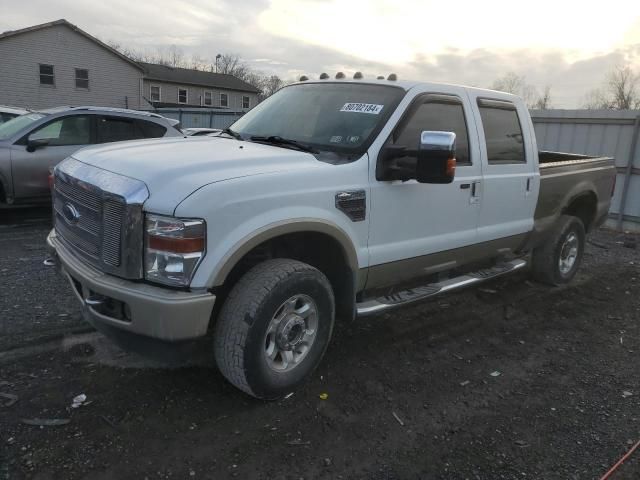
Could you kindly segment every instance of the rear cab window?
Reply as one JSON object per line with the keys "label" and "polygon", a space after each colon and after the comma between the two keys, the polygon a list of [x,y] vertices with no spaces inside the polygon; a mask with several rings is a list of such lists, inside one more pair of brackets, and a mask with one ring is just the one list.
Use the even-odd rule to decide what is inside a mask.
{"label": "rear cab window", "polygon": [[488,99],[478,99],[478,106],[485,138],[487,153],[488,165],[522,164],[526,163],[525,145],[522,128],[515,105],[508,101]]}

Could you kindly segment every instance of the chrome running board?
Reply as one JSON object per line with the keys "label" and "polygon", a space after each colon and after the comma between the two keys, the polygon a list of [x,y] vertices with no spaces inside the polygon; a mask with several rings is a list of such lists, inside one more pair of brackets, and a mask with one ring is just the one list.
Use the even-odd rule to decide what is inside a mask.
{"label": "chrome running board", "polygon": [[498,264],[490,268],[480,270],[476,272],[472,272],[453,278],[438,282],[402,291],[389,295],[376,298],[359,303],[356,306],[358,316],[367,316],[377,314],[398,307],[435,297],[444,293],[456,290],[486,281],[497,277],[520,269],[526,266],[527,262],[521,259],[517,259],[507,262]]}

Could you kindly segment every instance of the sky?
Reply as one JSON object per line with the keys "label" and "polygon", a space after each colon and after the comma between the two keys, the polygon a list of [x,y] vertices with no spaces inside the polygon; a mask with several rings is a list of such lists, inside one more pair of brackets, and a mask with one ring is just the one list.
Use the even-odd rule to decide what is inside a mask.
{"label": "sky", "polygon": [[339,71],[351,74],[360,70],[367,78],[394,72],[401,78],[489,87],[495,79],[509,72],[524,76],[527,82],[541,90],[551,85],[552,105],[557,108],[573,108],[581,106],[588,91],[602,85],[608,72],[619,65],[629,65],[640,74],[640,0],[634,0],[534,0],[530,1],[502,0],[468,1],[454,0],[161,0],[30,0],[23,2],[0,0],[0,32],[64,18],[104,41],[114,41],[141,51],[151,52],[174,45],[188,55],[212,58],[219,53],[236,53],[257,70],[292,80],[303,74],[313,77],[323,72],[334,74]]}

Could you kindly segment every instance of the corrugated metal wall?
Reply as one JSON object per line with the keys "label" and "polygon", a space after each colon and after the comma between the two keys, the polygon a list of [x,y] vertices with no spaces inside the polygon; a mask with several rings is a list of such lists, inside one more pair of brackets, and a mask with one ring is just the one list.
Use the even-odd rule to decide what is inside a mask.
{"label": "corrugated metal wall", "polygon": [[616,162],[617,172],[616,187],[612,203],[608,225],[614,227],[618,225],[619,215],[622,211],[623,229],[640,230],[640,142],[638,138],[640,127],[640,111],[588,110],[542,110],[531,112],[539,150],[547,150],[595,155],[613,156]]}
{"label": "corrugated metal wall", "polygon": [[244,114],[245,112],[226,111],[226,110],[200,108],[159,108],[152,111],[167,117],[175,119],[180,121],[183,128],[205,127],[222,129],[227,127]]}

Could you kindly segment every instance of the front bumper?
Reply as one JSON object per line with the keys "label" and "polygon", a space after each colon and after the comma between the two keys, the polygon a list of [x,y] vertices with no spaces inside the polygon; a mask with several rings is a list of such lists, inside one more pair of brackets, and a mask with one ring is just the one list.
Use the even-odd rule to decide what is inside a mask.
{"label": "front bumper", "polygon": [[63,274],[69,281],[75,294],[82,306],[83,317],[97,329],[113,336],[123,337],[126,333],[130,339],[143,341],[147,339],[168,342],[179,342],[196,339],[206,335],[216,297],[208,292],[197,293],[172,290],[123,279],[106,274],[81,261],[69,251],[52,230],[46,238],[50,253],[54,256]]}

